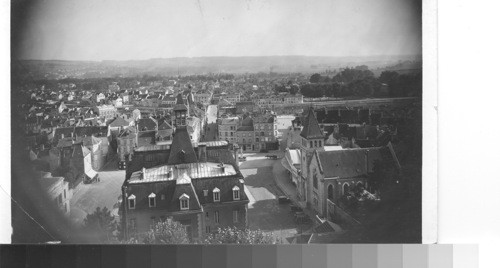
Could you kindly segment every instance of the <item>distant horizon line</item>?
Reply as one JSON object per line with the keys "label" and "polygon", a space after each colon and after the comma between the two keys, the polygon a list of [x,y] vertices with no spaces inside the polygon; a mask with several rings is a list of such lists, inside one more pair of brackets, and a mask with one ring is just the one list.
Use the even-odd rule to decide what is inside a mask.
{"label": "distant horizon line", "polygon": [[111,59],[95,60],[61,59],[15,59],[11,57],[11,60],[28,61],[49,61],[72,62],[97,62],[95,63],[104,62],[117,62],[140,61],[161,60],[178,59],[182,59],[211,58],[272,58],[285,57],[324,58],[364,58],[387,57],[421,57],[424,55],[421,53],[419,54],[411,54],[389,55],[381,55],[359,56],[320,56],[298,55],[280,55],[258,56],[197,56],[191,57],[187,56],[171,57],[165,57],[142,59],[131,59],[115,60]]}

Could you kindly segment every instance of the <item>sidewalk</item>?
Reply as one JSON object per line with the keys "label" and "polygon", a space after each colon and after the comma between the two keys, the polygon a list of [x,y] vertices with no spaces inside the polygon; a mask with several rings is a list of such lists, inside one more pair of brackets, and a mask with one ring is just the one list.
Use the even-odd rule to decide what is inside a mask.
{"label": "sidewalk", "polygon": [[308,215],[311,220],[315,223],[317,222],[316,217],[316,213],[305,206],[306,201],[300,201],[295,185],[293,185],[290,179],[287,174],[287,170],[282,166],[281,159],[273,164],[273,176],[275,181],[277,185],[292,202],[293,204],[298,205],[302,208],[305,214]]}

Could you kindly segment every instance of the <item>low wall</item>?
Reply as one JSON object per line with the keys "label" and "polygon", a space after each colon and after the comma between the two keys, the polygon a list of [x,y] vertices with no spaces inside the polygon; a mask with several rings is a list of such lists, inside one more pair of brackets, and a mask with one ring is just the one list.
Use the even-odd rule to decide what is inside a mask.
{"label": "low wall", "polygon": [[341,208],[334,203],[330,200],[327,200],[327,216],[330,221],[343,225],[355,227],[361,226],[362,224],[351,216]]}

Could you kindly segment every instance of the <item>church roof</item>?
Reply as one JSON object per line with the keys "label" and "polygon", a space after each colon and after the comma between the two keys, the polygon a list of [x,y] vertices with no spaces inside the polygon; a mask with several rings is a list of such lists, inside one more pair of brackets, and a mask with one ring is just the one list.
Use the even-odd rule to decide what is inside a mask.
{"label": "church roof", "polygon": [[317,139],[324,138],[324,134],[322,132],[320,127],[313,110],[311,107],[303,125],[304,126],[300,136],[303,137],[307,139]]}
{"label": "church roof", "polygon": [[175,132],[172,142],[172,145],[168,161],[168,165],[187,163],[194,163],[198,162],[197,156],[193,148],[189,134],[185,127],[178,127]]}

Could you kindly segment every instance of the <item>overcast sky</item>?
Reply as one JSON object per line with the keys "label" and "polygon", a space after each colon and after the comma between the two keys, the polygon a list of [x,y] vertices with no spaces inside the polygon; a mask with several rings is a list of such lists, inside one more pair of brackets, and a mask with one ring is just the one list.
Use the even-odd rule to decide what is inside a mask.
{"label": "overcast sky", "polygon": [[421,54],[421,10],[419,0],[215,0],[60,0],[44,0],[35,5],[22,31],[20,44],[13,44],[20,48],[20,59],[98,60],[118,60],[181,57],[216,56],[260,56],[283,55],[332,56],[359,56]]}

